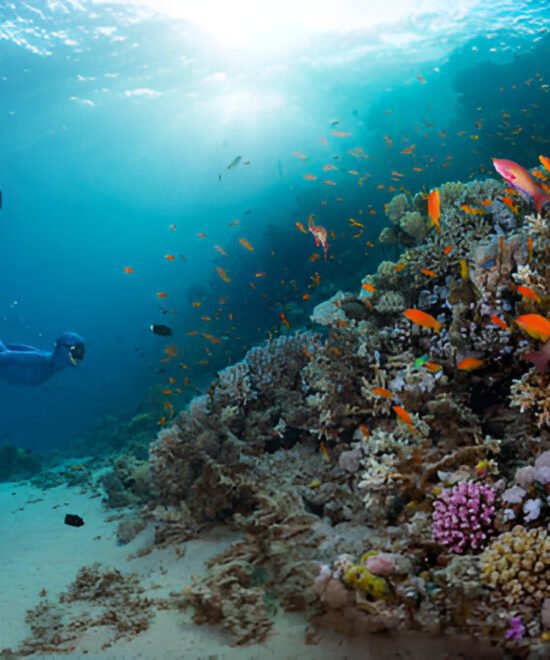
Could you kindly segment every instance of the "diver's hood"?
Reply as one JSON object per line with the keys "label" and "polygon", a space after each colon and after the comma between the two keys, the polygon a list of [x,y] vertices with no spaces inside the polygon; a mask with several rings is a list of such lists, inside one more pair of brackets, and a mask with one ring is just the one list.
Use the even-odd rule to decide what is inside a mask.
{"label": "diver's hood", "polygon": [[85,345],[82,337],[75,333],[70,332],[66,332],[59,336],[55,343],[56,349],[65,348],[67,351],[72,366],[76,366],[78,362],[84,360],[85,350]]}

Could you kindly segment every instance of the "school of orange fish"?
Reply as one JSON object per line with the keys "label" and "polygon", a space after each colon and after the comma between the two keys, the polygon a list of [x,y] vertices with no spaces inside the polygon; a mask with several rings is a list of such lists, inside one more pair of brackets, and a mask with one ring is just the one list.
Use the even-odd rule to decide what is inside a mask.
{"label": "school of orange fish", "polygon": [[[493,159],[494,167],[509,185],[500,199],[513,213],[518,211],[517,197],[518,191],[532,200],[538,212],[550,199],[550,187],[547,183],[550,171],[550,158],[540,155],[541,168],[529,172],[512,161]],[[351,177],[362,187],[371,175],[361,169],[370,156],[359,146],[349,147],[346,152],[358,164],[353,168],[344,167],[339,156],[332,156],[339,163],[327,162],[321,165],[319,173],[310,171],[303,174],[302,180],[335,189],[340,185],[338,179],[324,177],[329,172]],[[330,230],[315,221],[315,215],[310,213],[306,221],[294,220],[295,228],[306,237],[311,234],[315,250],[308,259],[312,264],[321,257],[325,260],[336,259],[331,251],[334,240],[350,237],[347,232]],[[516,326],[533,338],[546,342],[550,339],[550,321],[537,314],[527,314],[514,319],[502,319],[493,314],[491,323],[511,333]],[[175,408],[169,397],[180,394],[192,385],[189,375],[179,376],[169,375],[162,392],[167,398],[163,405],[165,413],[159,420],[159,425],[164,426],[175,414]],[[356,214],[361,220],[348,216],[347,223],[353,240],[363,239],[362,247],[366,256],[375,243],[370,237],[366,241],[364,235],[368,230],[366,216],[376,216],[378,211],[371,203],[364,209],[358,209]],[[436,157],[430,154],[421,155],[419,146],[405,138],[398,154],[410,160],[409,172],[417,174],[425,171],[436,163]],[[222,344],[222,338],[210,332],[190,328],[184,335],[202,337],[204,356],[194,360],[193,365],[208,366],[212,352],[209,346]],[[429,221],[434,231],[441,232],[441,203],[439,191],[437,187],[426,194]],[[439,333],[442,325],[437,319],[418,309],[407,309],[402,313],[412,323]],[[232,312],[226,307],[227,296],[219,296],[214,313],[199,315],[200,323],[214,324],[222,318],[230,322],[234,321]],[[379,183],[374,186],[374,190],[392,193],[397,190],[410,193],[403,183],[407,169],[390,171],[391,184]],[[161,361],[162,365],[174,361],[183,372],[190,371],[190,363],[182,361],[179,346],[174,343],[166,347]],[[321,283],[321,275],[316,271],[308,282],[306,291],[300,291],[295,279],[289,282],[299,300],[309,301],[312,292]],[[483,368],[485,361],[473,356],[465,356],[456,365],[457,370],[470,371]],[[462,205],[460,210],[469,215],[483,215],[493,200],[479,200],[479,206]],[[541,301],[541,296],[527,285],[511,285],[519,295],[536,303]],[[539,367],[548,365],[549,349],[525,355]],[[396,416],[414,432],[414,424],[408,412],[396,403],[393,407]],[[330,139],[349,141],[353,132],[331,128]],[[221,282],[230,285],[232,280],[228,270],[214,265],[214,272]],[[267,271],[252,271],[249,286],[254,291],[258,281],[268,276]],[[291,326],[284,308],[278,311],[279,329],[290,330]],[[246,236],[239,236],[235,242],[246,252],[253,253],[255,249]],[[512,138],[520,132],[509,125],[510,116],[503,112],[502,129],[508,129]],[[231,248],[214,243],[213,250],[222,257],[227,257]],[[465,281],[468,277],[468,264],[463,258],[460,262],[460,274]],[[373,388],[373,394],[393,399],[393,394],[382,388]],[[227,167],[228,171],[240,164],[249,165],[251,161],[244,161],[239,155]],[[298,160],[310,164],[310,158],[298,149],[292,153]],[[425,367],[434,372],[441,370],[441,366],[428,359],[424,363]],[[421,268],[420,272],[428,279],[439,275],[429,268]],[[392,136],[384,135],[385,149],[392,150],[394,143]],[[478,140],[480,134],[461,131],[458,136]],[[170,253],[163,256],[167,262],[178,262],[178,255]],[[190,302],[192,309],[198,309],[206,303],[205,299]],[[438,165],[443,168],[450,166],[453,156],[449,155]],[[373,293],[376,287],[366,282],[361,285],[366,292]],[[126,265],[122,272],[129,276],[134,274],[134,266]],[[169,292],[157,291],[155,295],[162,300],[169,299]],[[445,255],[452,255],[454,245],[446,245],[443,251]],[[241,223],[239,218],[228,223],[231,228],[237,228]],[[528,240],[528,253],[532,256],[533,245],[531,236]],[[329,146],[329,138],[324,137],[319,140],[323,147]],[[206,232],[198,232],[195,238],[202,240],[207,238]],[[481,131],[483,127],[482,119],[477,119],[476,130]],[[338,203],[345,199],[340,193],[332,200]],[[328,206],[329,200],[323,198],[320,202],[322,208]],[[397,271],[404,269],[406,264],[399,262],[396,266]],[[417,79],[422,85],[427,82],[419,73]],[[168,226],[170,232],[177,232],[176,224]],[[442,129],[438,134],[443,141],[447,136]],[[543,77],[536,73],[534,79],[541,83]],[[163,313],[175,314],[175,311],[162,308]],[[186,256],[179,254],[179,259],[186,262]],[[330,126],[338,125],[339,121],[333,121]],[[287,284],[286,279],[281,279],[281,285]],[[366,297],[363,301],[369,307],[369,301]],[[483,164],[480,169],[483,173],[486,169]],[[161,367],[160,372],[165,373],[165,368]],[[391,115],[389,108],[385,114]]]}

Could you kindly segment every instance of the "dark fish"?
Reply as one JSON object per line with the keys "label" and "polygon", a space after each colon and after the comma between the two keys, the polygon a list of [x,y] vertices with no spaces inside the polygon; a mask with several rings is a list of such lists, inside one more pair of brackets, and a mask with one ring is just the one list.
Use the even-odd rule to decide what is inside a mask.
{"label": "dark fish", "polygon": [[70,514],[66,514],[65,516],[64,523],[67,525],[76,527],[80,527],[84,525],[85,524],[83,519],[78,515]]}
{"label": "dark fish", "polygon": [[227,169],[229,170],[235,167],[241,162],[242,156],[240,156],[240,155],[236,157],[228,164]]}
{"label": "dark fish", "polygon": [[162,336],[168,336],[172,335],[172,330],[169,326],[161,324],[152,324],[150,327],[151,332],[152,332],[157,335]]}

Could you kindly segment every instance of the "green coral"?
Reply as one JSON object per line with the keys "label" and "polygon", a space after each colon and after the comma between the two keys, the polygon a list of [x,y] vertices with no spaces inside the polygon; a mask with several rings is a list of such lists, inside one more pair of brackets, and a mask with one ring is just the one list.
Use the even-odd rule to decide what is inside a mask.
{"label": "green coral", "polygon": [[408,211],[409,207],[409,203],[406,195],[401,193],[393,197],[385,206],[385,212],[388,218],[393,222],[397,223],[404,214]]}
{"label": "green coral", "polygon": [[441,185],[439,189],[440,193],[440,201],[442,207],[447,207],[460,200],[467,190],[467,186],[465,184],[458,182],[448,182]]}
{"label": "green coral", "polygon": [[395,231],[392,227],[385,227],[379,235],[379,242],[389,244],[398,242],[398,237]]}
{"label": "green coral", "polygon": [[424,239],[428,232],[428,227],[425,220],[419,212],[415,211],[409,211],[402,216],[399,223],[400,228],[407,234],[420,241]]}
{"label": "green coral", "polygon": [[366,553],[362,556],[357,564],[353,564],[346,568],[341,579],[348,586],[363,591],[369,596],[376,600],[386,597],[389,592],[387,581],[383,578],[375,575],[367,570],[365,563],[368,557],[378,554],[375,550]]}

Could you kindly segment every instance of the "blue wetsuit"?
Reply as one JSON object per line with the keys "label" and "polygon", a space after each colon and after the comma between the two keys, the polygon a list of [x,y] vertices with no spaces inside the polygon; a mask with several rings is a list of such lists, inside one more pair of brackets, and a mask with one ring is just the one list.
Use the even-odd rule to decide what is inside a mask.
{"label": "blue wetsuit", "polygon": [[85,348],[83,339],[75,333],[67,332],[57,338],[53,351],[44,351],[28,345],[6,344],[0,341],[0,379],[12,384],[34,386],[41,384],[55,373],[70,365],[74,366],[84,358]]}

